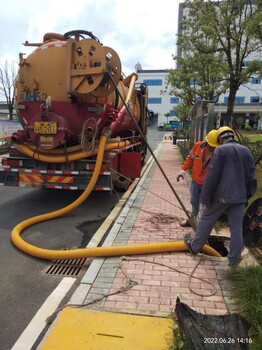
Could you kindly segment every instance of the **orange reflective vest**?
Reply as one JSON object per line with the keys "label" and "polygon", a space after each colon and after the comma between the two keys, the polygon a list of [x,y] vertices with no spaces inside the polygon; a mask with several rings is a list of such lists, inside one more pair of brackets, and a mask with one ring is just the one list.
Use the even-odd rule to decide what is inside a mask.
{"label": "orange reflective vest", "polygon": [[209,161],[206,162],[206,164],[203,164],[204,154],[206,149],[205,144],[206,146],[206,141],[200,141],[195,143],[195,144],[192,148],[187,156],[183,165],[182,166],[182,170],[186,171],[187,170],[191,168],[192,168],[192,180],[201,185],[203,184],[206,175],[208,170],[207,166]]}

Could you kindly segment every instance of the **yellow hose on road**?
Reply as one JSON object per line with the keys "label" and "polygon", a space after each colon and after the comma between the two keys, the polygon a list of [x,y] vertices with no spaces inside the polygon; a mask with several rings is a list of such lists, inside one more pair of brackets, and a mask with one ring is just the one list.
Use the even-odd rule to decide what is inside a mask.
{"label": "yellow hose on road", "polygon": [[[132,255],[169,252],[174,251],[184,251],[189,250],[184,242],[169,242],[145,244],[141,245],[119,246],[88,248],[75,249],[70,251],[45,249],[34,246],[24,241],[21,237],[22,231],[35,224],[45,221],[50,220],[68,213],[83,203],[86,198],[88,197],[96,183],[101,168],[107,137],[103,135],[100,140],[94,172],[86,189],[73,203],[61,209],[55,211],[30,218],[18,224],[13,230],[11,234],[11,240],[16,247],[27,254],[38,258],[50,260],[62,260],[83,258],[92,257]],[[221,256],[218,252],[206,244],[202,251],[207,254],[219,257]]]}

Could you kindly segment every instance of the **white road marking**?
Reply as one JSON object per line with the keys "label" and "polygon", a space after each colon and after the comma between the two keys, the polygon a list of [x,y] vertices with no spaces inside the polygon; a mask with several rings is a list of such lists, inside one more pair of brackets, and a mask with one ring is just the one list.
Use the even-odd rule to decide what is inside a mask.
{"label": "white road marking", "polygon": [[43,304],[27,327],[14,345],[11,350],[26,350],[31,349],[40,334],[43,330],[46,325],[46,321],[47,317],[52,315],[52,314],[58,307],[61,301],[72,286],[76,279],[70,277],[66,277],[62,279],[62,280],[55,290],[53,291]]}

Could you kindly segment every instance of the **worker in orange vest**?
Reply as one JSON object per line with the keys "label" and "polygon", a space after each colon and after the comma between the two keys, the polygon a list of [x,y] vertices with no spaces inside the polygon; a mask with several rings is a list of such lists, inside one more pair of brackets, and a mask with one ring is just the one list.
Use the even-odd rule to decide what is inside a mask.
{"label": "worker in orange vest", "polygon": [[[191,194],[190,202],[192,207],[192,211],[191,215],[195,222],[199,212],[200,206],[199,202],[200,200],[200,196],[203,183],[208,170],[208,165],[211,158],[216,147],[218,146],[217,141],[217,130],[212,129],[206,136],[205,141],[200,141],[196,142],[190,151],[185,160],[180,171],[177,176],[177,181],[185,178],[185,174],[188,169],[192,169],[192,180],[190,190],[190,196]],[[185,227],[190,227],[191,225],[188,219],[185,221],[180,223],[180,226]]]}

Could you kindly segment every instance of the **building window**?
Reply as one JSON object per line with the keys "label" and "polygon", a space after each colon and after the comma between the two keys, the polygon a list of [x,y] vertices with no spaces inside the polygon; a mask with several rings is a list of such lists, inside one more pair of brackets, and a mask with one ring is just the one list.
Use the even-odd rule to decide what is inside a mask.
{"label": "building window", "polygon": [[162,98],[148,98],[148,103],[151,104],[161,104],[162,102]]}
{"label": "building window", "polygon": [[261,84],[261,78],[252,77],[252,79],[251,83],[254,84]]}
{"label": "building window", "polygon": [[178,104],[179,102],[179,98],[177,97],[171,97],[170,99],[170,103],[173,104]]}
{"label": "building window", "polygon": [[245,103],[245,97],[237,96],[239,97],[235,97],[235,102],[236,104],[240,104]]}
{"label": "building window", "polygon": [[[235,97],[235,102],[236,104],[240,104],[245,103],[245,97],[239,96],[237,97]],[[224,97],[224,103],[228,103],[228,97]]]}
{"label": "building window", "polygon": [[250,65],[251,63],[251,61],[243,61],[242,67],[246,67]]}
{"label": "building window", "polygon": [[144,79],[143,82],[145,84],[148,86],[162,86],[162,79]]}
{"label": "building window", "polygon": [[250,100],[250,102],[253,103],[259,103],[260,99],[259,96],[254,96],[252,97],[251,95]]}
{"label": "building window", "polygon": [[175,110],[173,109],[174,110],[170,110],[170,116],[175,116]]}

